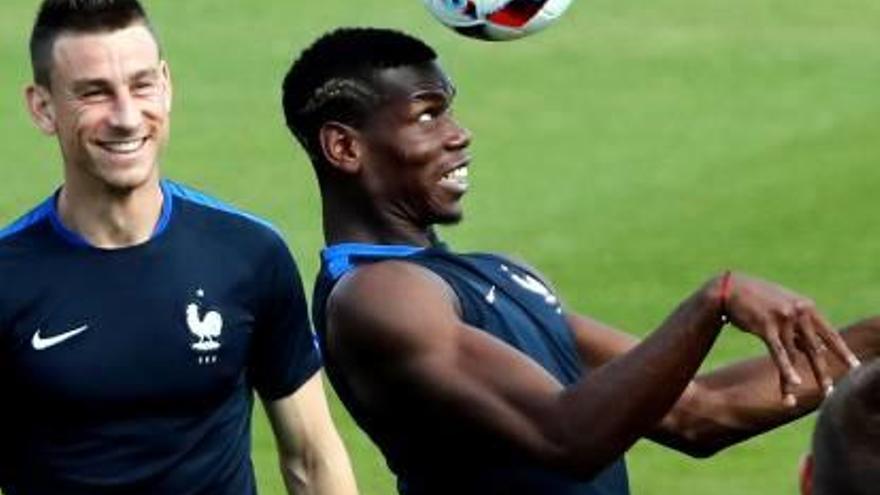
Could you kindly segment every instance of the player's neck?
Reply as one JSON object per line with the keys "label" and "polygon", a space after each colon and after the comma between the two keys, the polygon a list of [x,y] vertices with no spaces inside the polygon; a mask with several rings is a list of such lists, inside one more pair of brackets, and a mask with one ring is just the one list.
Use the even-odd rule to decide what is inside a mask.
{"label": "player's neck", "polygon": [[432,245],[434,237],[431,226],[427,228],[415,225],[403,219],[390,215],[383,215],[370,208],[361,206],[352,206],[356,203],[341,201],[329,201],[325,199],[323,206],[323,225],[326,245],[330,245],[342,243],[363,243],[388,245],[398,244],[427,247]]}
{"label": "player's neck", "polygon": [[329,245],[344,243],[361,243],[391,245],[408,245],[426,247],[432,245],[432,236],[429,230],[391,228],[354,221],[341,222],[325,215],[324,222],[325,243]]}
{"label": "player's neck", "polygon": [[60,220],[66,228],[78,234],[91,245],[103,249],[119,249],[144,243],[150,239],[161,214],[164,198],[158,180],[152,180],[143,185],[127,191],[114,191],[104,187],[87,187],[74,183],[65,183],[59,195],[57,208]]}

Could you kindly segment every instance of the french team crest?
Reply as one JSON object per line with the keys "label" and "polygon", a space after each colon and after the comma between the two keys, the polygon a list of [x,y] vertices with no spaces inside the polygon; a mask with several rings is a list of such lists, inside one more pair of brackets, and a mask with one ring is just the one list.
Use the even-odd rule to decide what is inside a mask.
{"label": "french team crest", "polygon": [[211,364],[217,361],[217,351],[221,346],[220,339],[224,323],[222,315],[217,311],[211,310],[207,311],[203,310],[202,300],[205,294],[203,289],[198,289],[195,294],[197,299],[186,306],[186,322],[190,332],[197,340],[191,344],[191,348],[198,354],[198,364]]}

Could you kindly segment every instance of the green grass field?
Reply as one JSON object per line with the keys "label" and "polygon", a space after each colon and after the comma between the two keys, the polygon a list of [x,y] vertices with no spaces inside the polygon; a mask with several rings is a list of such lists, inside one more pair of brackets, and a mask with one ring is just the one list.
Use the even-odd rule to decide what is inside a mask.
{"label": "green grass field", "polygon": [[[506,44],[485,44],[458,37],[432,21],[418,0],[224,0],[148,1],[172,69],[176,89],[172,139],[163,164],[166,175],[217,195],[275,222],[284,231],[308,282],[313,279],[321,239],[319,202],[310,167],[283,127],[278,86],[293,54],[321,32],[338,25],[387,25],[419,34],[436,47],[458,86],[457,117],[474,132],[472,182],[465,223],[443,233],[460,250],[494,250],[516,254],[544,270],[571,307],[638,334],[645,334],[709,275],[729,267],[763,275],[814,296],[834,322],[843,323],[880,310],[880,236],[876,232],[880,153],[880,4],[875,0],[657,0],[649,2],[577,0],[560,24],[532,39]],[[798,458],[807,446],[812,418],[699,462],[643,442],[628,457],[635,494],[794,494]],[[51,192],[61,180],[57,145],[31,127],[20,96],[30,74],[26,45],[36,1],[5,0],[0,7],[0,182],[0,225],[9,222]],[[334,400],[334,414],[352,456],[360,487],[368,495],[393,493],[393,482],[380,456]],[[270,434],[258,410],[253,451],[262,494],[283,493]],[[705,368],[763,352],[751,339],[728,328]]]}

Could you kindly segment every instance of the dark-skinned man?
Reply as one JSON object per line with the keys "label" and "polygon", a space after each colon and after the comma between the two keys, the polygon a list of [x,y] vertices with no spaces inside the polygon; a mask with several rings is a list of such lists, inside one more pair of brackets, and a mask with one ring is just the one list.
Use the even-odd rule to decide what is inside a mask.
{"label": "dark-skinned man", "polygon": [[[285,78],[283,103],[288,126],[311,157],[321,190],[326,247],[315,292],[313,313],[329,376],[345,405],[383,452],[403,494],[625,494],[629,492],[623,455],[639,438],[648,437],[692,455],[706,455],[812,411],[835,378],[859,362],[844,340],[860,355],[874,354],[879,334],[868,321],[840,335],[832,330],[810,300],[765,281],[729,272],[712,277],[676,308],[643,342],[566,308],[539,274],[521,263],[493,254],[456,254],[438,242],[433,226],[459,222],[468,181],[470,135],[450,113],[455,90],[432,49],[417,39],[388,29],[339,29],[320,38],[300,55]],[[748,360],[703,376],[694,376],[727,321],[765,341],[771,358]]]}

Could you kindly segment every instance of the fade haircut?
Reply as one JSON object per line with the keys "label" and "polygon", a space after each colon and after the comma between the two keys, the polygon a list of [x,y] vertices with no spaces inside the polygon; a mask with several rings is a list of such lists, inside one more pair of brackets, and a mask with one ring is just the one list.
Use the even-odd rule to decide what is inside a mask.
{"label": "fade haircut", "polygon": [[150,26],[145,10],[137,0],[43,0],[34,23],[29,45],[34,82],[49,89],[54,44],[59,36],[66,33],[94,33],[107,32],[128,27],[135,24],[141,24],[148,28],[156,39],[155,33]]}
{"label": "fade haircut", "polygon": [[880,360],[875,360],[855,370],[837,386],[835,390],[822,406],[813,439],[813,495],[874,495],[880,488]]}
{"label": "fade haircut", "polygon": [[330,120],[357,127],[361,126],[369,114],[379,106],[381,98],[374,76],[380,70],[421,64],[437,60],[436,52],[422,41],[398,31],[378,28],[340,28],[322,36],[306,49],[292,65],[283,82],[283,108],[287,126],[303,146],[315,165],[324,162],[318,137],[321,126]]}

